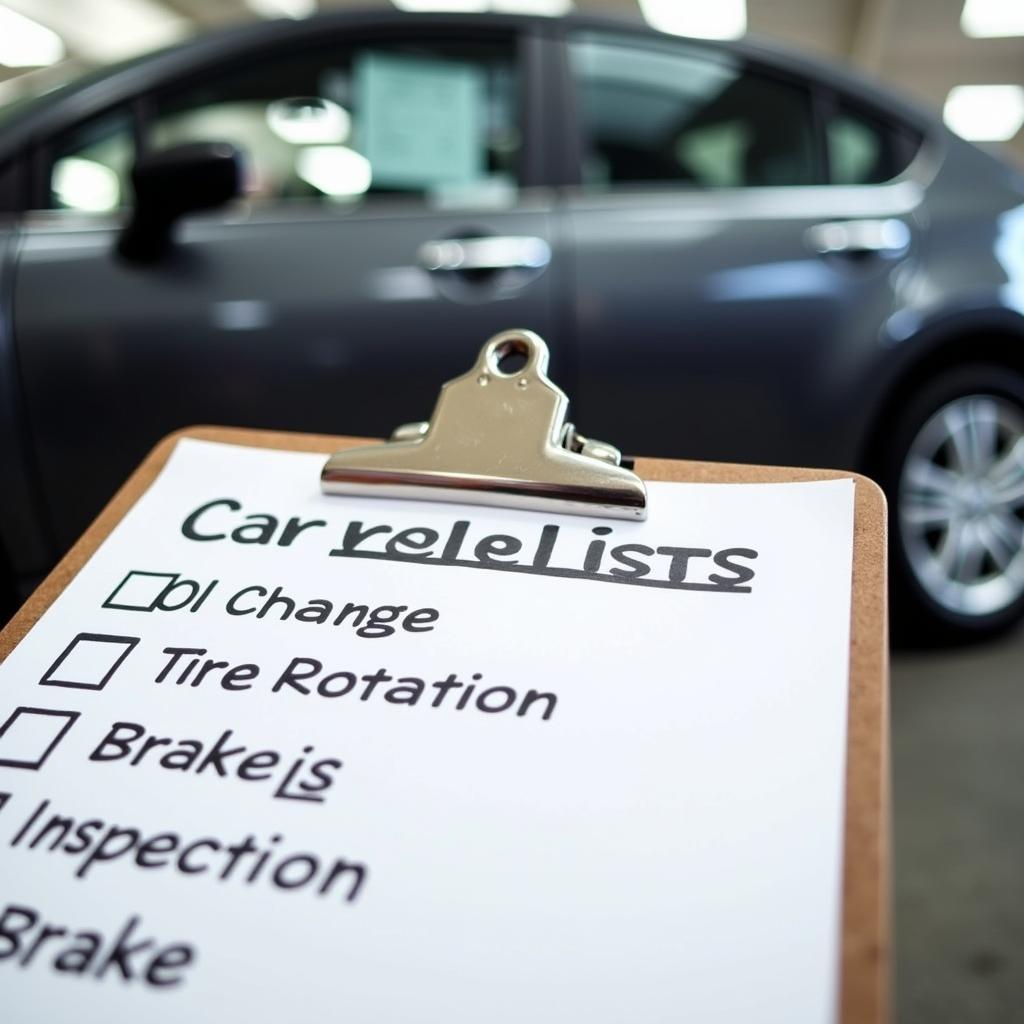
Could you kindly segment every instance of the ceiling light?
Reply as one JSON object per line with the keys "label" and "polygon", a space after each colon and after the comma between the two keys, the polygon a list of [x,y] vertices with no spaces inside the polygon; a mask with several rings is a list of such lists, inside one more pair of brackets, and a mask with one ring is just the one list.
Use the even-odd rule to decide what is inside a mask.
{"label": "ceiling light", "polygon": [[[119,60],[174,43],[191,33],[196,24],[157,0],[67,0],[59,3],[54,0],[6,0],[10,7],[23,11],[45,11],[46,24],[60,35],[69,50],[89,62],[106,63]],[[7,42],[5,28],[0,25],[0,41]]]}
{"label": "ceiling light", "polygon": [[490,10],[497,13],[504,13],[546,16],[560,16],[566,14],[573,6],[572,0],[491,0]]}
{"label": "ceiling light", "polygon": [[651,26],[661,31],[678,35],[714,39],[734,39],[744,34],[747,27],[746,0],[639,0],[643,16]]}
{"label": "ceiling light", "polygon": [[311,16],[317,9],[317,0],[246,0],[247,6],[255,13],[267,19],[284,18],[301,19]]}
{"label": "ceiling light", "polygon": [[62,59],[65,53],[64,43],[57,33],[33,20],[5,6],[0,6],[0,63],[9,67],[30,67],[51,65]]}
{"label": "ceiling light", "polygon": [[976,38],[1020,36],[1024,35],[1024,4],[1019,0],[965,0],[961,16],[961,28],[965,35]]}
{"label": "ceiling light", "polygon": [[448,12],[475,13],[487,11],[490,7],[489,0],[393,0],[394,6],[401,10],[409,12]]}
{"label": "ceiling light", "polygon": [[1014,137],[1024,123],[1024,87],[1017,85],[959,85],[950,90],[945,103],[943,114],[946,125],[963,138],[972,141],[1005,141]]}
{"label": "ceiling light", "polygon": [[573,6],[572,0],[392,0],[394,6],[401,10],[409,12],[447,12],[474,13],[487,12],[555,16],[567,13]]}
{"label": "ceiling light", "polygon": [[301,149],[296,157],[296,172],[298,176],[326,195],[334,197],[347,197],[360,195],[369,189],[372,179],[371,163],[363,156],[350,148],[342,146],[312,146]]}
{"label": "ceiling light", "polygon": [[266,111],[267,126],[280,138],[289,143],[296,145],[344,143],[350,134],[351,118],[348,112],[338,104],[321,97],[295,97],[273,101],[268,104]]}

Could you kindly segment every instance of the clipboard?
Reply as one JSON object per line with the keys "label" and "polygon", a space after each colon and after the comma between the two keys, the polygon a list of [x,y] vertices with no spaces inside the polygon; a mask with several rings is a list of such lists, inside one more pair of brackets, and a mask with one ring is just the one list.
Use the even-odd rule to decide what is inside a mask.
{"label": "clipboard", "polygon": [[[839,471],[726,464],[655,458],[636,458],[635,471],[643,480],[700,483],[770,483],[854,479],[855,491],[846,776],[839,1017],[843,1024],[881,1024],[889,1019],[889,964],[890,942],[889,895],[890,831],[888,669],[886,574],[886,504],[880,488],[866,477]],[[197,426],[175,432],[161,440],[0,634],[0,663],[11,653],[157,477],[180,438],[191,438],[247,447],[345,456],[357,449],[372,451],[365,438],[207,426]],[[426,432],[418,423],[398,434],[400,443],[415,443]],[[600,460],[608,458],[601,442],[589,442]],[[498,505],[508,501],[507,493],[495,501],[493,494],[484,500]],[[462,493],[441,500],[466,501]],[[564,406],[554,411],[564,416]]]}

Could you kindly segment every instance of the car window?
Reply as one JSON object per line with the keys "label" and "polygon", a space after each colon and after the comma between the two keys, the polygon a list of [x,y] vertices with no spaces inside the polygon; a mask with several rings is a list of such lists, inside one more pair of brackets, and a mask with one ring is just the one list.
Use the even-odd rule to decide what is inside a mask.
{"label": "car window", "polygon": [[136,155],[132,119],[128,112],[116,112],[84,123],[55,140],[50,152],[46,206],[50,208],[97,212],[111,211],[128,204],[130,200],[130,171]]}
{"label": "car window", "polygon": [[747,69],[726,53],[715,53],[687,44],[641,44],[587,33],[570,41],[571,68],[577,89],[583,148],[582,181],[592,189],[651,183],[708,188],[809,185],[820,182],[821,176],[816,158],[810,95],[804,87]]}
{"label": "car window", "polygon": [[161,99],[147,127],[147,145],[154,150],[192,141],[228,141],[239,147],[245,155],[245,188],[249,198],[259,200],[313,199],[347,204],[382,194],[450,199],[513,188],[517,183],[521,141],[514,49],[510,43],[377,42],[252,63]]}
{"label": "car window", "polygon": [[890,180],[904,170],[917,147],[909,135],[874,118],[841,104],[826,122],[826,137],[830,183],[844,185],[876,184]]}

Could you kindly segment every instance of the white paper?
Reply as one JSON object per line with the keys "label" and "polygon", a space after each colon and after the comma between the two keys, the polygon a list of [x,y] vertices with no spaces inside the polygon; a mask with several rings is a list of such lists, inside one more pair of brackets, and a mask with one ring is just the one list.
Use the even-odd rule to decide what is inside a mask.
{"label": "white paper", "polygon": [[371,163],[374,184],[379,187],[418,188],[465,184],[478,180],[484,172],[483,159],[486,148],[485,82],[482,70],[475,64],[369,52],[357,59],[355,72],[358,101],[357,126],[359,150]]}
{"label": "white paper", "polygon": [[[163,473],[0,669],[0,987],[4,1018],[17,1021],[281,1021],[305,1017],[349,1022],[701,1022],[813,1024],[835,1019],[854,484],[850,480],[782,485],[652,485],[646,524],[415,502],[325,497],[317,489],[323,456],[180,441]],[[437,532],[432,562],[333,556],[347,532],[387,525],[353,550],[381,551],[406,529]],[[665,583],[679,548],[713,552],[690,556],[682,584],[633,586],[609,573],[637,570],[608,553],[626,543],[678,550],[644,557],[652,571],[632,581]],[[347,604],[405,607],[392,635],[350,617],[339,626],[295,617],[306,607],[306,619]],[[227,665],[176,681],[192,657],[165,648],[202,650]],[[493,556],[521,542],[516,570],[481,566],[476,548]],[[454,566],[436,558],[457,523],[469,523]],[[279,678],[295,657],[306,672],[308,695]],[[226,729],[228,747],[246,749],[196,770]],[[289,596],[258,618],[259,590]],[[589,544],[605,541],[605,558],[583,572]],[[429,541],[431,533],[404,534],[392,552]],[[152,945],[109,954],[135,918],[126,942]],[[546,559],[536,553],[542,535],[554,540]],[[290,532],[289,519],[323,523]]]}

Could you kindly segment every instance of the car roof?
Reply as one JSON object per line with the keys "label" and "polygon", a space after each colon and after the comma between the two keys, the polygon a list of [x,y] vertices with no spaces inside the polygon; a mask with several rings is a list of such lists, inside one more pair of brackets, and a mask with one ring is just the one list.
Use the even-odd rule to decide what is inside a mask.
{"label": "car roof", "polygon": [[0,110],[0,163],[24,146],[174,80],[199,65],[210,65],[242,55],[252,49],[282,47],[323,38],[325,31],[412,26],[419,30],[442,31],[446,28],[508,28],[558,36],[568,31],[603,31],[692,44],[714,52],[727,53],[829,86],[929,133],[944,129],[935,115],[840,65],[800,54],[772,42],[749,37],[733,41],[715,41],[668,35],[648,26],[643,21],[572,13],[557,18],[519,14],[416,12],[376,9],[363,11],[329,11],[301,20],[263,20],[212,31],[165,49],[89,73],[27,103],[17,104],[6,119]]}

